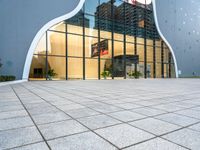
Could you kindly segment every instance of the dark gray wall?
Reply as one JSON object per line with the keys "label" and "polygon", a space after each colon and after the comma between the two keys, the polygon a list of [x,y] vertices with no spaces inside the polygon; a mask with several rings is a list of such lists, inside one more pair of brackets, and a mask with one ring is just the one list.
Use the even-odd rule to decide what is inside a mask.
{"label": "dark gray wall", "polygon": [[7,0],[0,0],[0,59],[2,59],[3,66],[0,71],[1,74],[6,74],[15,75],[18,80],[22,78],[23,69],[27,53],[33,39],[38,31],[48,22],[55,18],[63,15],[73,10],[78,4],[80,0],[11,0],[13,1]]}
{"label": "dark gray wall", "polygon": [[183,73],[179,76],[181,77],[192,77],[194,71],[196,75],[200,76],[200,0],[156,0],[158,21],[161,31],[169,42],[173,49],[177,58],[178,68]]}

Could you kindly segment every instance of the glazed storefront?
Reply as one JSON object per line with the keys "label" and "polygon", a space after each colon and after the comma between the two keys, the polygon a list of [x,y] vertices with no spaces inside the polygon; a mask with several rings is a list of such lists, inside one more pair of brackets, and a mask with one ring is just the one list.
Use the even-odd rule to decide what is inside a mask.
{"label": "glazed storefront", "polygon": [[131,4],[120,0],[86,0],[85,4],[81,11],[75,16],[56,25],[49,29],[41,39],[34,53],[29,78],[31,80],[46,80],[50,78],[57,80],[86,79],[103,79],[102,73],[109,72],[107,79],[114,79],[131,78],[132,73],[137,72],[144,78],[171,78],[175,77],[175,70],[172,56],[168,48],[159,35],[156,29],[153,17],[152,5],[142,4],[134,1]]}

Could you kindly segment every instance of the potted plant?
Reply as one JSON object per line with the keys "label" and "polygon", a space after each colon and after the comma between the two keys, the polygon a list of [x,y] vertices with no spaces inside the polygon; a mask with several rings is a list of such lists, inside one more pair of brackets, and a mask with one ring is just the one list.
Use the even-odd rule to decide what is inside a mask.
{"label": "potted plant", "polygon": [[57,75],[54,70],[55,69],[49,69],[48,72],[48,79],[51,80],[53,80],[51,79]]}
{"label": "potted plant", "polygon": [[105,78],[103,79],[107,79],[107,77],[109,77],[111,75],[109,71],[104,71],[100,74]]}
{"label": "potted plant", "polygon": [[142,73],[138,71],[134,72],[129,72],[128,75],[132,78],[139,79],[140,76],[141,78],[142,74]]}

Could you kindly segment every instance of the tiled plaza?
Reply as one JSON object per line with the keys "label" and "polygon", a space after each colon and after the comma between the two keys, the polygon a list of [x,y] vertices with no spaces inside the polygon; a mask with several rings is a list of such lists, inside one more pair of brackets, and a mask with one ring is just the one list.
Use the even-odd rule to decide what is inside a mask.
{"label": "tiled plaza", "polygon": [[36,81],[0,86],[0,150],[8,149],[15,150],[113,150],[117,149],[130,150],[200,150],[200,79],[168,79],[164,80],[158,79],[155,80],[151,79],[146,80],[142,79],[139,80],[122,80],[80,81]]}

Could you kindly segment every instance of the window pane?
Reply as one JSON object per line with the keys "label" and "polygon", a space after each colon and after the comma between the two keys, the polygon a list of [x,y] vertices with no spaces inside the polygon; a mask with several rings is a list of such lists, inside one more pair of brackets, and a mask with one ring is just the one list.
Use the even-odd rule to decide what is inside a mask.
{"label": "window pane", "polygon": [[124,43],[122,42],[114,41],[114,56],[119,56],[124,55]]}
{"label": "window pane", "polygon": [[126,55],[134,55],[135,53],[135,44],[130,43],[126,43]]}
{"label": "window pane", "polygon": [[81,58],[73,58],[69,57],[68,60],[68,77],[69,81],[71,79],[83,79],[83,59]]}
{"label": "window pane", "polygon": [[64,33],[50,32],[50,31],[48,32],[49,38],[49,43],[50,43],[48,47],[48,55],[57,55],[66,56],[66,34]]}
{"label": "window pane", "polygon": [[149,46],[147,46],[147,62],[153,62],[153,47]]}
{"label": "window pane", "polygon": [[97,21],[98,21],[96,17],[87,15],[85,15],[87,22],[85,24],[85,34],[89,36],[99,37],[98,36],[98,25]]}
{"label": "window pane", "polygon": [[153,78],[153,63],[147,63],[147,78]]}
{"label": "window pane", "polygon": [[31,69],[30,67],[30,72],[29,76],[30,80],[35,80],[35,79],[39,80],[37,79],[42,80],[46,80],[46,56],[36,55],[34,55],[32,60]]}
{"label": "window pane", "polygon": [[36,50],[35,48],[34,54],[46,54],[46,34],[44,34],[37,45]]}
{"label": "window pane", "polygon": [[161,47],[156,47],[156,61],[157,63],[161,63]]}
{"label": "window pane", "polygon": [[68,48],[67,46],[68,52],[68,56],[82,57],[83,55],[83,36],[74,35],[70,34],[68,34]]}
{"label": "window pane", "polygon": [[100,57],[105,59],[109,59],[112,58],[112,44],[111,40],[105,39],[101,39],[100,42]]}
{"label": "window pane", "polygon": [[[82,36],[83,32],[83,14],[82,9],[80,12],[73,17],[65,21],[65,22],[67,25],[67,32],[70,33],[81,34]],[[87,25],[88,19],[84,17],[85,22]]]}
{"label": "window pane", "polygon": [[141,45],[137,44],[137,53],[139,56],[139,61],[142,62],[144,61],[144,45]]}
{"label": "window pane", "polygon": [[109,72],[109,77],[108,75],[107,79],[113,79],[111,78],[112,74],[112,60],[110,59],[101,59],[100,64],[100,69],[101,79],[105,79],[104,78],[102,75],[103,72],[105,71]]}
{"label": "window pane", "polygon": [[66,22],[63,22],[59,23],[56,25],[50,28],[49,30],[59,31],[64,32],[66,32],[65,23]]}
{"label": "window pane", "polygon": [[64,57],[58,57],[48,56],[48,77],[49,77],[55,80],[65,80],[66,78],[66,58]]}
{"label": "window pane", "polygon": [[86,58],[97,58],[98,56],[98,38],[90,37],[85,37],[85,54]]}
{"label": "window pane", "polygon": [[85,13],[93,15],[96,15],[97,8],[99,3],[97,2],[100,0],[86,0],[85,3]]}
{"label": "window pane", "polygon": [[98,59],[87,59],[85,60],[85,64],[86,70],[85,71],[86,75],[86,79],[97,79],[98,77]]}
{"label": "window pane", "polygon": [[156,78],[161,78],[162,77],[161,72],[161,63],[156,63]]}

